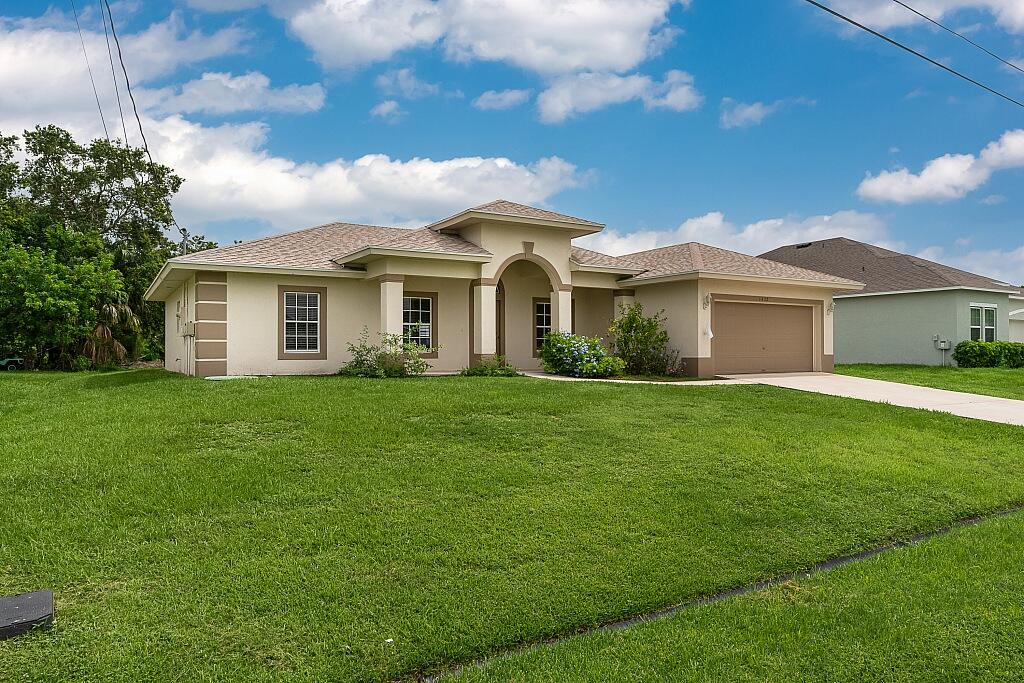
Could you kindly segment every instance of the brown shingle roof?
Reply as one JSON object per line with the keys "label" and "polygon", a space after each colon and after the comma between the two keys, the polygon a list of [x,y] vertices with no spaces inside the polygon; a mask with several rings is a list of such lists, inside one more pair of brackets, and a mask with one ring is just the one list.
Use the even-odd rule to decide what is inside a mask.
{"label": "brown shingle roof", "polygon": [[857,281],[738,253],[717,247],[691,242],[627,255],[622,258],[649,268],[646,272],[634,277],[635,281],[688,273],[695,271],[720,274],[763,277],[833,283],[843,285],[860,284]]}
{"label": "brown shingle roof", "polygon": [[488,251],[477,245],[456,235],[441,233],[425,228],[406,230],[388,241],[367,245],[401,249],[411,249],[437,251],[481,255],[491,255]]}
{"label": "brown shingle roof", "polygon": [[502,215],[526,217],[544,220],[557,221],[595,227],[604,227],[602,224],[568,215],[528,206],[506,200],[499,199],[473,208],[468,211]]}
{"label": "brown shingle roof", "polygon": [[763,254],[762,258],[830,273],[834,275],[858,280],[867,284],[862,293],[873,293],[960,287],[987,289],[998,289],[1020,292],[1019,288],[987,277],[960,270],[924,259],[845,238],[834,238],[800,245],[785,246]]}
{"label": "brown shingle roof", "polygon": [[170,260],[179,263],[209,263],[221,265],[262,266],[272,267],[337,270],[343,267],[330,260],[341,255],[350,253],[368,245],[398,239],[410,231],[405,229],[344,223],[331,223],[311,228],[185,255]]}
{"label": "brown shingle roof", "polygon": [[576,246],[571,246],[571,260],[581,265],[608,268],[618,268],[630,270],[646,270],[645,266],[632,262],[627,259],[608,255]]}

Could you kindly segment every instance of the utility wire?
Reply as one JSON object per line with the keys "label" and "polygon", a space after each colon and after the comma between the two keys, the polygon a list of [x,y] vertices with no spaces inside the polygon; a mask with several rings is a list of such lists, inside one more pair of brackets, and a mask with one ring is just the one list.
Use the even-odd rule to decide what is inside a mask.
{"label": "utility wire", "polygon": [[892,0],[892,1],[938,27],[960,38],[973,46],[1006,65],[1024,74],[1024,69],[1017,65],[1003,58],[961,33],[943,24],[900,0]]}
{"label": "utility wire", "polygon": [[112,15],[109,0],[103,0],[110,20],[110,30],[114,39],[125,80],[126,86],[132,105],[142,139],[145,152],[151,163],[154,163],[148,145],[143,129],[136,102],[133,93],[121,50]]}
{"label": "utility wire", "polygon": [[119,91],[119,87],[112,55],[112,50],[110,40],[110,35],[107,24],[107,18],[102,0],[98,0],[100,15],[103,22],[108,57],[116,99],[121,120],[125,146],[130,146],[127,134],[126,122]]}
{"label": "utility wire", "polygon": [[903,44],[850,18],[815,0],[805,0],[805,1],[834,16],[928,62],[933,65],[958,77],[984,90],[1018,106],[1024,109],[1024,102],[1016,99],[990,87]]}
{"label": "utility wire", "polygon": [[101,119],[101,123],[104,130],[105,136],[109,144],[110,140],[98,92],[89,60],[83,34],[74,0],[70,0],[79,34],[82,47],[95,99]]}

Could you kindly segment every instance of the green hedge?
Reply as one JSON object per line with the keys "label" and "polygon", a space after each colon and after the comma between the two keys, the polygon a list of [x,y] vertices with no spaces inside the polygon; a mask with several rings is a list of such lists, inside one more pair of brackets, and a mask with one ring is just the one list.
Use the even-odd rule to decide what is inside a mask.
{"label": "green hedge", "polygon": [[964,341],[958,344],[953,354],[953,358],[960,367],[967,368],[999,367],[1012,368],[1024,368],[1024,343],[1000,341],[993,342],[971,341]]}

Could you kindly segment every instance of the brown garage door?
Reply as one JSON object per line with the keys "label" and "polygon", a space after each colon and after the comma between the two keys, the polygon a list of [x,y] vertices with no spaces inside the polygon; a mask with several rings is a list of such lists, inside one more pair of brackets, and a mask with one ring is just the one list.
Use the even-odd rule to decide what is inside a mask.
{"label": "brown garage door", "polygon": [[716,374],[811,371],[813,367],[813,309],[809,306],[733,303],[717,301],[714,305],[712,350]]}

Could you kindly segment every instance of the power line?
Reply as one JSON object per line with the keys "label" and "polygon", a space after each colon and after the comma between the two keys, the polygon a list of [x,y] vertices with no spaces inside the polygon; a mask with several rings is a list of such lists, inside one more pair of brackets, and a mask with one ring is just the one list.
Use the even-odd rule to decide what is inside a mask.
{"label": "power line", "polygon": [[892,1],[931,23],[940,28],[958,37],[1006,65],[1024,74],[1024,69],[1017,65],[1007,60],[974,41],[965,35],[943,24],[900,0],[892,0]]}
{"label": "power line", "polygon": [[101,119],[101,123],[104,130],[105,136],[109,144],[110,139],[98,93],[88,56],[83,34],[74,0],[70,0],[79,34],[82,47],[92,88]]}
{"label": "power line", "polygon": [[143,147],[151,163],[154,163],[148,145],[143,129],[136,102],[131,87],[115,27],[110,7],[109,0],[103,0],[106,6],[110,21],[110,28],[118,53],[119,59],[125,79],[126,86],[132,105],[142,139],[143,143]]}
{"label": "power line", "polygon": [[1024,109],[1024,103],[986,85],[919,52],[903,44],[850,18],[815,0],[805,0],[805,1],[834,16],[928,62],[933,65],[958,77],[984,90],[1018,106]]}
{"label": "power line", "polygon": [[102,0],[98,0],[101,18],[103,22],[108,57],[116,99],[121,120],[125,146],[130,146],[127,134],[127,127],[120,97],[118,83],[113,59],[109,33],[107,23],[107,19]]}

